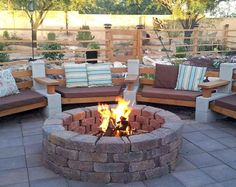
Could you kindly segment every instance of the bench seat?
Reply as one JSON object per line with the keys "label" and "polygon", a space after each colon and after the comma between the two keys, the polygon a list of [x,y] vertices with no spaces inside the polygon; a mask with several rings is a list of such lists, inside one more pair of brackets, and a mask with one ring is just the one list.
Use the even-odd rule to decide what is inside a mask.
{"label": "bench seat", "polygon": [[60,93],[62,97],[67,98],[80,98],[97,97],[115,96],[117,96],[121,94],[122,87],[119,84],[118,86],[94,87],[89,87],[73,88],[69,88],[62,86],[60,86],[56,88],[56,92]]}
{"label": "bench seat", "polygon": [[173,99],[189,101],[195,101],[196,99],[196,97],[201,96],[201,92],[187,91],[177,90],[173,89],[159,88],[155,88],[151,86],[144,86],[142,90],[141,91],[141,95],[145,97],[158,98],[169,99]]}
{"label": "bench seat", "polygon": [[236,94],[232,95],[224,97],[223,97],[214,101],[214,105],[220,107],[235,111],[236,111]]}
{"label": "bench seat", "polygon": [[26,90],[21,90],[19,94],[16,94],[3,97],[0,98],[0,117],[12,114],[29,110],[33,109],[40,108],[47,106],[47,100],[45,97],[38,93],[34,91],[28,89]]}

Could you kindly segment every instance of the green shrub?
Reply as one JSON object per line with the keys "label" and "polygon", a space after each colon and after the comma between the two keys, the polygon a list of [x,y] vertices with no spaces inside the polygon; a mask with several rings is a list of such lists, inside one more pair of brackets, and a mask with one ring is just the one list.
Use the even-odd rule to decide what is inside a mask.
{"label": "green shrub", "polygon": [[187,56],[186,53],[183,53],[187,51],[186,47],[182,46],[178,46],[180,47],[176,47],[176,52],[183,52],[179,54],[175,54],[175,57],[178,58],[185,58]]}
{"label": "green shrub", "polygon": [[[77,41],[92,40],[96,37],[92,35],[89,27],[90,26],[84,25],[79,29],[84,30],[89,30],[87,31],[81,31],[77,33],[76,39]],[[82,46],[86,48],[87,48],[88,44],[88,42],[84,43],[82,43]]]}
{"label": "green shrub", "polygon": [[100,49],[100,47],[99,43],[95,42],[90,42],[92,43],[89,43],[87,47],[91,49]]}
{"label": "green shrub", "polygon": [[10,38],[9,32],[6,30],[3,32],[3,38],[9,40]]}
{"label": "green shrub", "polygon": [[47,36],[47,39],[51,41],[55,41],[56,37],[56,34],[53,32],[49,32]]}
{"label": "green shrub", "polygon": [[[49,60],[60,60],[64,57],[64,53],[60,52],[43,52],[42,54],[44,58],[48,59]],[[62,49],[60,44],[56,43],[51,43],[49,44],[44,44],[41,48],[41,49],[46,50],[60,50]]]}
{"label": "green shrub", "polygon": [[[9,59],[9,54],[5,53],[0,53],[0,62],[7,62],[11,59]],[[0,43],[0,51],[2,51],[6,50],[6,45],[4,43]]]}

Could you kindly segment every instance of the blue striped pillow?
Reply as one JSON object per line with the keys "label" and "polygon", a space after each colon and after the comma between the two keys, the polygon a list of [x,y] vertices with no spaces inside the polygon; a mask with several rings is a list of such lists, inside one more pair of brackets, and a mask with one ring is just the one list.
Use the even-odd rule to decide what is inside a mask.
{"label": "blue striped pillow", "polygon": [[112,81],[111,72],[110,64],[89,64],[87,65],[88,83],[90,87],[99,86],[110,86],[112,85]]}
{"label": "blue striped pillow", "polygon": [[199,91],[199,89],[198,84],[203,82],[207,68],[205,67],[198,67],[194,66],[180,65],[179,67],[179,71],[177,80],[177,84],[175,89],[178,90],[184,90],[195,91]]}
{"label": "blue striped pillow", "polygon": [[66,81],[66,87],[70,88],[71,87],[86,87],[88,86],[88,82],[87,73],[86,64],[69,64],[69,63],[64,65]]}

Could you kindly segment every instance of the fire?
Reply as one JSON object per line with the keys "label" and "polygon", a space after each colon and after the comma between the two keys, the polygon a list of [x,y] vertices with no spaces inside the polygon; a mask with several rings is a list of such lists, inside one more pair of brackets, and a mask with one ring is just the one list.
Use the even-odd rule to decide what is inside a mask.
{"label": "fire", "polygon": [[102,122],[99,128],[105,133],[107,132],[109,128],[112,129],[112,134],[116,136],[119,136],[123,134],[130,135],[131,133],[131,129],[128,123],[129,116],[131,112],[131,108],[129,106],[129,101],[126,101],[122,98],[119,97],[115,99],[118,103],[117,107],[115,108],[109,108],[109,105],[103,104],[99,104],[98,107],[98,112],[100,113]]}

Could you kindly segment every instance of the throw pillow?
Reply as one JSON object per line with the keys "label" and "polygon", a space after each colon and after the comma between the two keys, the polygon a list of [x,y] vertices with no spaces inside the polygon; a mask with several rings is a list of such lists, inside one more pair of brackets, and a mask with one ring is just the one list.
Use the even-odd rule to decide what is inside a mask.
{"label": "throw pillow", "polygon": [[177,81],[176,90],[184,90],[195,91],[199,91],[200,89],[199,90],[198,84],[203,82],[207,68],[205,67],[200,67],[184,65],[180,65],[179,70]]}
{"label": "throw pillow", "polygon": [[88,81],[90,83],[88,83],[90,87],[97,86],[111,86],[112,84],[112,80],[110,64],[89,64],[87,65]]}
{"label": "throw pillow", "polygon": [[155,79],[154,83],[154,87],[159,88],[163,88],[174,89],[176,87],[176,83],[178,75],[178,66],[172,65],[166,65],[156,64]]}
{"label": "throw pillow", "polygon": [[64,65],[65,73],[66,83],[66,87],[70,88],[71,87],[84,87],[88,86],[88,81],[87,77],[86,64],[73,64],[69,63]]}
{"label": "throw pillow", "polygon": [[3,97],[8,95],[17,94],[19,93],[19,91],[16,84],[14,77],[13,77],[10,69],[8,69],[0,71],[0,97]]}

